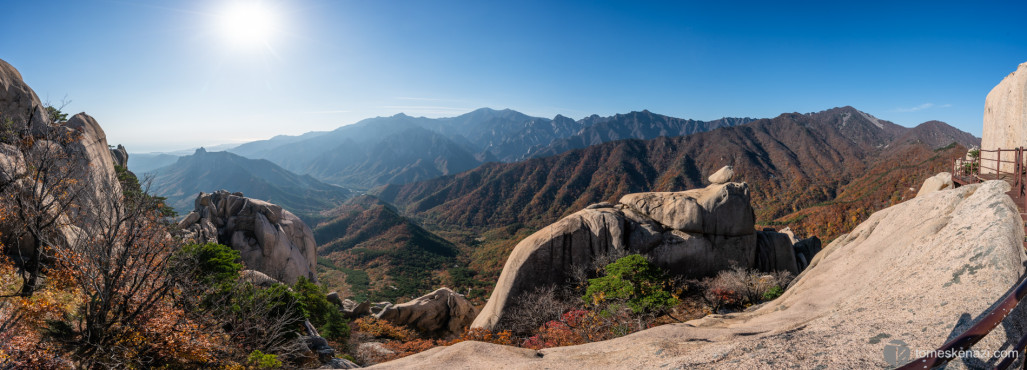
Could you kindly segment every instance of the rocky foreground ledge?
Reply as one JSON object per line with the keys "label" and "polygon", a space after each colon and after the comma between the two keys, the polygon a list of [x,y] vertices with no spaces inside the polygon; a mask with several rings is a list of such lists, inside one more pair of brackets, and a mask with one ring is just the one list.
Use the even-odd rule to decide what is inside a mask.
{"label": "rocky foreground ledge", "polygon": [[[988,307],[1017,283],[1027,261],[1023,248],[1024,233],[1016,206],[1006,194],[1009,184],[994,181],[928,194],[878,212],[848,234],[838,238],[812,260],[811,265],[781,297],[749,312],[712,316],[680,324],[662,326],[609,341],[539,351],[477,342],[463,342],[378,365],[382,368],[575,368],[791,368],[869,368],[892,367],[884,355],[885,346],[903,342],[914,352],[935,349],[976,322]],[[1008,349],[1025,331],[1027,313],[1020,307],[973,349],[991,351]],[[980,367],[983,362],[954,360],[949,368]]]}

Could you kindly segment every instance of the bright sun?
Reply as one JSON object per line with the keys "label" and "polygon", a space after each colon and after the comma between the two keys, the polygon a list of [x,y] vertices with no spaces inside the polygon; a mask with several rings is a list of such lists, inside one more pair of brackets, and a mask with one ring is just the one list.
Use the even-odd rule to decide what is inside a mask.
{"label": "bright sun", "polygon": [[247,1],[243,2],[235,2],[229,5],[219,17],[221,32],[233,46],[249,47],[266,46],[278,27],[276,15],[265,5],[255,1]]}

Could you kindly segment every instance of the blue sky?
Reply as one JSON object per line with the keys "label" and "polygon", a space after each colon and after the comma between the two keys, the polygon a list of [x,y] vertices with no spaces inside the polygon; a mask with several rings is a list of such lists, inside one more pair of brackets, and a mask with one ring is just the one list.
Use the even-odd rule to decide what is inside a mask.
{"label": "blue sky", "polygon": [[223,20],[241,0],[168,1],[39,0],[7,3],[0,12],[0,57],[15,66],[42,99],[56,103],[70,98],[66,111],[91,113],[103,125],[110,143],[123,143],[132,152],[163,151],[331,129],[369,117],[403,113],[433,117],[457,115],[480,107],[507,108],[546,118],[561,114],[577,119],[592,114],[608,115],[642,109],[683,118],[772,117],[785,112],[810,112],[848,105],[908,127],[936,118],[980,136],[984,98],[993,86],[1027,59],[1027,29],[1022,28],[1027,1],[974,2],[770,2],[424,1],[254,0],[271,15],[273,27],[256,47],[227,38]]}

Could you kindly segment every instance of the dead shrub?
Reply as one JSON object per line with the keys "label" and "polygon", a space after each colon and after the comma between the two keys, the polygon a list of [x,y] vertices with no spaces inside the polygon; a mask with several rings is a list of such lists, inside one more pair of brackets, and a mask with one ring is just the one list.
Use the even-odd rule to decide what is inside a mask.
{"label": "dead shrub", "polygon": [[563,313],[575,307],[573,300],[565,297],[555,286],[537,287],[526,293],[519,295],[512,305],[503,316],[497,325],[497,331],[509,330],[517,335],[526,335],[531,333],[548,321],[559,320]]}
{"label": "dead shrub", "polygon": [[729,270],[721,271],[715,277],[703,279],[698,285],[702,288],[702,297],[710,305],[711,311],[715,312],[726,307],[746,307],[761,303],[779,294],[767,294],[781,292],[793,278],[789,271],[781,271],[766,273],[734,266]]}

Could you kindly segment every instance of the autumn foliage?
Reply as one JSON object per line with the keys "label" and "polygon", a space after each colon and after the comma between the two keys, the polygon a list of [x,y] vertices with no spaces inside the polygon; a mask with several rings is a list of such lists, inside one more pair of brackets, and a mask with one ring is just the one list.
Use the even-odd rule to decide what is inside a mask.
{"label": "autumn foliage", "polygon": [[378,338],[406,341],[417,338],[417,333],[408,328],[396,325],[384,320],[369,316],[355,319],[353,323],[357,331],[363,334]]}
{"label": "autumn foliage", "polygon": [[[25,158],[24,170],[5,167],[4,178],[18,180],[0,183],[0,270],[0,368],[187,368],[243,365],[256,344],[269,343],[260,349],[303,348],[296,339],[297,321],[283,321],[265,311],[251,310],[252,315],[224,314],[241,307],[268,307],[264,301],[250,306],[237,299],[224,306],[227,310],[204,310],[200,303],[222,288],[212,289],[209,282],[180,258],[184,242],[173,237],[161,199],[148,195],[131,176],[107,177],[105,172],[92,170],[83,153],[71,147],[77,138],[73,129],[57,126],[53,137],[18,136],[14,142]],[[280,328],[277,343],[262,339],[275,324]],[[291,310],[302,317],[299,308]],[[238,271],[231,271],[233,281]]]}

